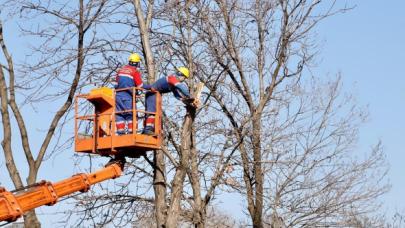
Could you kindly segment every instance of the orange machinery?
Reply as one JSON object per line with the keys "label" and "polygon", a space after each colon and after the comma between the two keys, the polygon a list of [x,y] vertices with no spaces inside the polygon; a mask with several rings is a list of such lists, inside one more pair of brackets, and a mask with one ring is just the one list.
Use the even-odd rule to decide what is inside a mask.
{"label": "orange machinery", "polygon": [[[0,221],[4,221],[11,222],[16,220],[26,212],[40,206],[46,205],[50,206],[55,204],[59,198],[73,193],[79,191],[84,192],[89,190],[90,186],[103,181],[121,176],[125,161],[124,157],[138,157],[145,154],[146,151],[160,148],[161,142],[161,96],[157,92],[156,113],[148,113],[143,110],[138,110],[136,106],[137,101],[142,97],[136,93],[141,88],[129,88],[126,90],[132,90],[133,98],[133,109],[122,112],[132,112],[133,116],[133,134],[121,135],[115,135],[115,94],[117,91],[104,87],[92,90],[89,94],[77,95],[75,101],[75,151],[106,156],[113,156],[117,157],[107,164],[105,168],[90,174],[80,173],[59,182],[54,183],[42,181],[34,185],[12,191],[7,191],[0,186]],[[137,116],[141,113],[155,115],[155,135],[150,135],[137,134],[138,130]],[[86,110],[89,108],[88,101],[94,109],[94,113],[87,115],[81,115],[79,110]]]}
{"label": "orange machinery", "polygon": [[20,217],[26,212],[40,206],[46,205],[50,206],[55,204],[59,198],[73,193],[79,191],[86,192],[90,187],[90,186],[108,179],[112,179],[120,176],[122,171],[122,167],[119,163],[114,163],[109,165],[101,170],[93,173],[88,174],[80,173],[59,182],[53,183],[45,181],[42,181],[25,189],[8,192],[4,188],[0,188],[0,221],[6,221],[10,222],[14,221]]}
{"label": "orange machinery", "polygon": [[[128,89],[113,90],[108,88],[103,87],[92,90],[89,94],[77,95],[75,103],[75,151],[94,154],[107,155],[116,155],[128,157],[138,157],[147,151],[153,149],[159,149],[161,144],[162,137],[161,130],[161,96],[158,92],[156,98],[156,113],[149,113],[142,109],[137,109],[137,104],[141,96],[136,93],[143,89],[137,88],[131,88],[133,97],[133,109],[120,112],[132,112],[133,116],[133,134],[119,135],[115,134],[115,104],[114,93]],[[150,114],[155,115],[155,135],[150,135],[138,134],[138,116]],[[80,101],[83,100],[91,102],[94,106],[95,110],[94,114],[88,115],[80,115],[79,106],[84,103]],[[86,127],[92,131],[81,132],[81,129],[89,124],[96,127]]]}

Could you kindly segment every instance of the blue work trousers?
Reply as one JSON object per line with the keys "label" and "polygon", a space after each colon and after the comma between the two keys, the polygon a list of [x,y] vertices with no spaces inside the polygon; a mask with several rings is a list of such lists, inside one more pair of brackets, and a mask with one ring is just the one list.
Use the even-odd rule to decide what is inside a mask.
{"label": "blue work trousers", "polygon": [[133,103],[132,99],[132,95],[124,91],[122,92],[117,92],[116,97],[116,112],[123,112],[121,113],[116,113],[116,119],[117,133],[121,134],[125,132],[125,124],[127,127],[129,132],[132,132],[132,124],[133,118],[132,107],[133,107],[132,103]]}
{"label": "blue work trousers", "polygon": [[[151,92],[147,92],[145,95],[145,106],[147,107],[145,107],[147,112],[156,112],[156,93]],[[148,115],[150,115],[149,113]]]}

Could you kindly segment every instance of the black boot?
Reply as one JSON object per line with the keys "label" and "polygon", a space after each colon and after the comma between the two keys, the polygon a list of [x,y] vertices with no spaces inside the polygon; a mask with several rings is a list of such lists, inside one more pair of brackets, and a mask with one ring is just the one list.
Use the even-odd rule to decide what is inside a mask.
{"label": "black boot", "polygon": [[155,130],[154,128],[150,126],[147,126],[143,129],[142,134],[150,135],[154,135],[155,134]]}

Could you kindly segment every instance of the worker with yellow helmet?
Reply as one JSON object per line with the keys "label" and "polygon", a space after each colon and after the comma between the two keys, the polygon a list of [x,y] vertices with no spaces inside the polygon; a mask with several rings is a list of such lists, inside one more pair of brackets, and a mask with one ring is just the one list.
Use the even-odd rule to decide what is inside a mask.
{"label": "worker with yellow helmet", "polygon": [[[120,89],[129,88],[125,90],[121,90],[116,92],[116,112],[117,110],[116,119],[116,126],[117,134],[121,135],[124,134],[128,134],[132,133],[133,123],[132,103],[133,104],[132,98],[133,96],[131,87],[142,87],[143,85],[141,74],[138,68],[140,67],[141,57],[138,53],[131,53],[128,59],[128,64],[120,68],[117,73],[116,78],[116,83],[115,88]],[[132,110],[126,112],[124,110]]]}
{"label": "worker with yellow helmet", "polygon": [[[156,112],[156,91],[162,94],[172,92],[175,97],[176,98],[186,104],[193,104],[189,102],[194,98],[191,98],[188,88],[184,81],[190,77],[190,72],[188,68],[183,66],[176,68],[175,74],[164,77],[159,79],[150,85],[144,85],[144,88],[150,90],[151,92],[146,93],[145,103],[147,112]],[[142,134],[154,134],[155,129],[154,126],[155,120],[155,116],[151,114],[148,114],[145,123],[145,127]]]}

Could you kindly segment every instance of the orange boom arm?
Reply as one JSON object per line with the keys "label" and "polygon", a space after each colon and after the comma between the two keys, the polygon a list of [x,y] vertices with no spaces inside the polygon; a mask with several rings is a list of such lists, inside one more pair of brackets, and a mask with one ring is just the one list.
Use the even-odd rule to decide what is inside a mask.
{"label": "orange boom arm", "polygon": [[90,186],[103,181],[116,178],[120,176],[122,172],[122,166],[116,162],[102,169],[93,173],[88,174],[80,173],[59,182],[53,184],[50,182],[42,181],[29,188],[19,191],[13,193],[5,190],[6,189],[0,187],[0,221],[6,221],[10,222],[14,221],[20,217],[26,212],[35,208],[45,205],[51,206],[57,202],[58,198],[71,194],[78,191],[85,192],[89,190]]}

